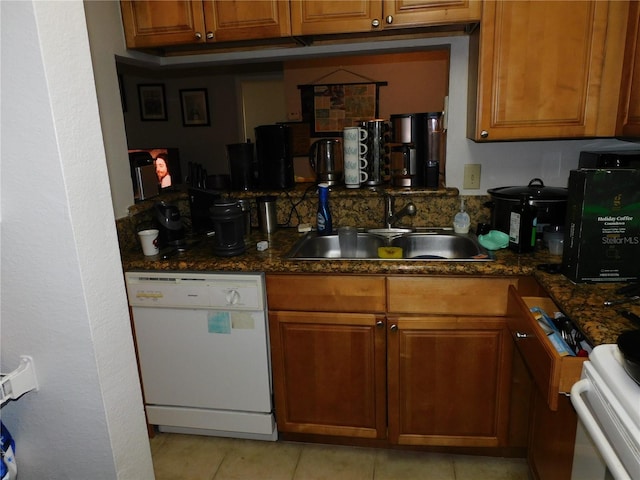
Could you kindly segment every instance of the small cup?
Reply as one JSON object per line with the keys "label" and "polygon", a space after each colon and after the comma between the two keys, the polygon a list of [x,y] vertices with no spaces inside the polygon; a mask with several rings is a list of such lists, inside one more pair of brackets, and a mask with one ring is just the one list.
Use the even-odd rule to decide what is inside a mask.
{"label": "small cup", "polygon": [[564,242],[563,238],[552,238],[550,239],[549,240],[549,250],[551,255],[561,256],[563,253],[563,242]]}
{"label": "small cup", "polygon": [[341,258],[355,258],[357,253],[357,239],[358,231],[356,227],[346,226],[338,228],[339,244],[340,246]]}
{"label": "small cup", "polygon": [[145,256],[151,256],[155,255],[159,253],[158,239],[159,231],[158,229],[148,229],[137,232],[141,243],[143,252]]}

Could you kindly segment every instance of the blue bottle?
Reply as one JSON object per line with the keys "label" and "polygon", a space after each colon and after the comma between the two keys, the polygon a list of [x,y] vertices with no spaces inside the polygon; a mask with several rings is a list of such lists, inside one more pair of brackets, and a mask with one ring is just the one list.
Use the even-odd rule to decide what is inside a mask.
{"label": "blue bottle", "polygon": [[319,236],[324,235],[329,235],[333,232],[332,223],[332,218],[329,206],[329,185],[325,183],[318,184],[319,196],[319,201],[317,215],[317,233]]}

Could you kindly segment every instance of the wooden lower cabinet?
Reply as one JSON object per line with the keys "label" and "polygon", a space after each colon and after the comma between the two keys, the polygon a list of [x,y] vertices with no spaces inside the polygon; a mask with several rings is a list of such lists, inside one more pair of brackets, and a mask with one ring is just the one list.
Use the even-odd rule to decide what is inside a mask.
{"label": "wooden lower cabinet", "polygon": [[[523,363],[514,364],[514,350],[506,319],[507,290],[517,279],[484,279],[479,278],[354,276],[267,275],[271,351],[277,423],[279,432],[377,440],[384,443],[410,446],[515,449],[524,452],[528,430],[527,422],[530,381],[521,382]],[[447,286],[447,295],[459,296],[468,291],[467,314],[461,314],[460,302],[451,297],[456,314],[448,315],[439,311],[445,307],[441,301],[432,307],[439,313],[430,313],[428,300],[420,308],[417,293],[422,289],[436,290],[438,284]],[[493,300],[480,299],[482,293],[491,293]],[[414,313],[421,309],[427,313]]]}
{"label": "wooden lower cabinet", "polygon": [[390,316],[388,338],[389,434],[391,443],[407,445],[459,446],[476,447],[497,447],[506,445],[509,431],[509,404],[512,350],[512,342],[504,319],[498,317]]}
{"label": "wooden lower cabinet", "polygon": [[531,429],[528,453],[528,462],[534,479],[543,480],[570,480],[572,467],[577,423],[577,416],[568,396],[560,395],[557,402],[558,408],[555,412],[550,409],[545,398],[540,394],[539,390],[535,390],[532,402]]}
{"label": "wooden lower cabinet", "polygon": [[269,316],[275,398],[278,429],[285,432],[368,438],[384,438],[386,434],[386,413],[385,332],[383,315],[310,312],[270,312]]}

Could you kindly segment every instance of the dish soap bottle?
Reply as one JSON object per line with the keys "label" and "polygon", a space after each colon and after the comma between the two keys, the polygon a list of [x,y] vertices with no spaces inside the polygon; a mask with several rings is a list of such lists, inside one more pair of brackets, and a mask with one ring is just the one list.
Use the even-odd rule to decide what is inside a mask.
{"label": "dish soap bottle", "polygon": [[459,233],[466,234],[469,232],[470,222],[470,216],[466,213],[464,205],[464,200],[465,199],[461,198],[460,212],[455,215],[453,222],[454,229],[455,233]]}
{"label": "dish soap bottle", "polygon": [[329,206],[329,185],[326,183],[318,183],[319,201],[317,215],[317,233],[319,236],[331,234],[333,229],[332,226],[332,218]]}
{"label": "dish soap bottle", "polygon": [[529,196],[526,194],[521,197],[520,203],[511,209],[509,229],[509,248],[517,253],[526,253],[534,250],[536,240],[537,220],[537,208],[529,203]]}

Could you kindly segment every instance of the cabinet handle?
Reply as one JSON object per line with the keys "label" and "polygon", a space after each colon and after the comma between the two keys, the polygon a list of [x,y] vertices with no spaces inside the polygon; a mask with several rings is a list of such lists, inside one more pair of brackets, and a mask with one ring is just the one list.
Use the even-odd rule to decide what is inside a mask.
{"label": "cabinet handle", "polygon": [[390,330],[395,332],[396,331],[398,330],[398,326],[396,324],[392,324],[390,327]]}
{"label": "cabinet handle", "polygon": [[384,326],[384,322],[380,320],[379,319],[376,323],[377,328],[378,327],[382,327]]}
{"label": "cabinet handle", "polygon": [[529,338],[529,335],[527,333],[517,332],[516,331],[515,335],[517,339],[524,339]]}
{"label": "cabinet handle", "polygon": [[371,24],[372,26],[372,27],[376,28],[380,26],[380,21],[377,19],[373,19]]}
{"label": "cabinet handle", "polygon": [[206,39],[208,40],[212,40],[214,39],[214,35],[212,31],[208,31],[206,34]]}
{"label": "cabinet handle", "polygon": [[489,134],[489,132],[485,130],[483,130],[482,132],[481,130],[480,137],[483,138],[488,138]]}
{"label": "cabinet handle", "polygon": [[202,34],[199,32],[197,32],[195,33],[195,37],[197,40],[201,40],[202,38]]}
{"label": "cabinet handle", "polygon": [[386,23],[388,24],[392,24],[393,20],[393,16],[392,15],[388,15],[386,18]]}

